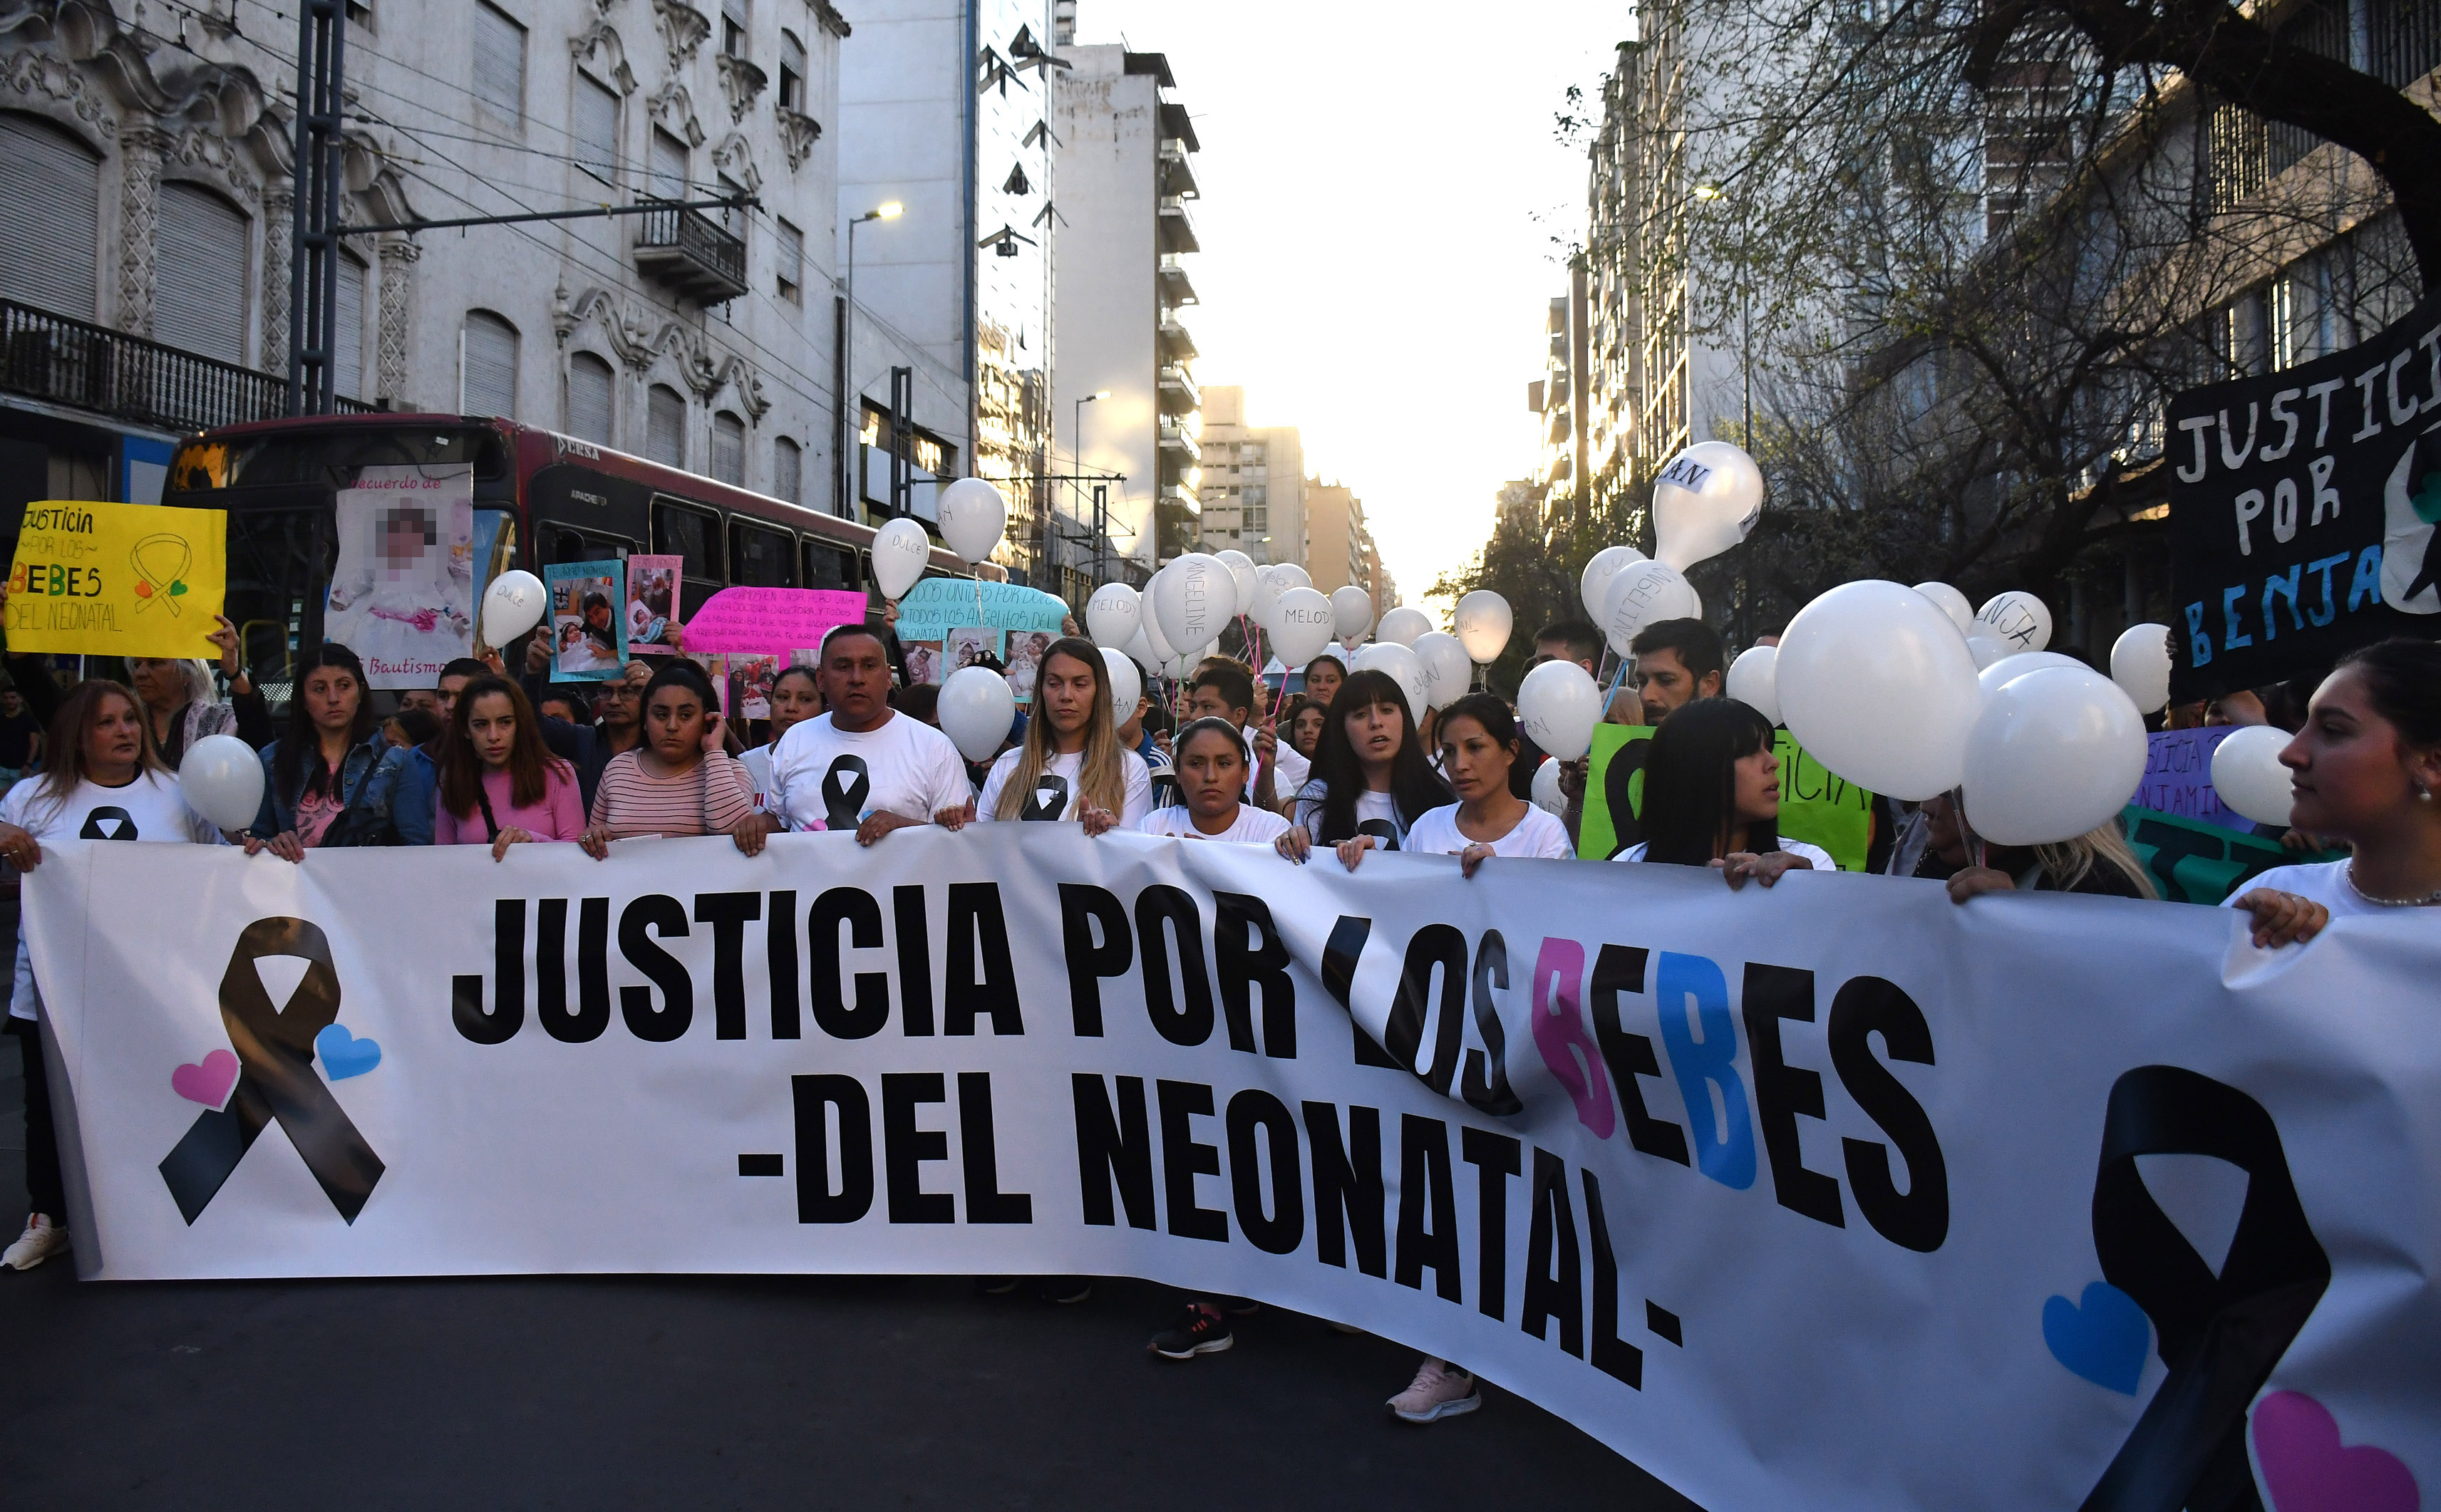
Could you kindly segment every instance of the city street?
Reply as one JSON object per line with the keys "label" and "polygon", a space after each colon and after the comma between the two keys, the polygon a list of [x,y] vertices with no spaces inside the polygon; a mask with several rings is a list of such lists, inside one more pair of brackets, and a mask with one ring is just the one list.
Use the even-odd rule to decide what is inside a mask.
{"label": "city street", "polygon": [[[17,1382],[0,1400],[0,1483],[15,1506],[247,1507],[988,1506],[1234,1507],[1257,1504],[1483,1508],[1518,1499],[1587,1507],[1657,1509],[1691,1505],[1578,1430],[1494,1387],[1478,1413],[1420,1430],[1390,1420],[1381,1407],[1416,1364],[1410,1350],[1274,1309],[1239,1323],[1235,1351],[1183,1366],[1150,1359],[1143,1343],[1176,1304],[1166,1289],[1135,1281],[1103,1283],[1087,1305],[1056,1308],[1022,1296],[980,1299],[956,1278],[551,1278],[79,1285],[65,1257],[24,1274],[0,1269],[0,1324]],[[0,1058],[0,1214],[21,1215],[22,1083],[12,1041]]]}

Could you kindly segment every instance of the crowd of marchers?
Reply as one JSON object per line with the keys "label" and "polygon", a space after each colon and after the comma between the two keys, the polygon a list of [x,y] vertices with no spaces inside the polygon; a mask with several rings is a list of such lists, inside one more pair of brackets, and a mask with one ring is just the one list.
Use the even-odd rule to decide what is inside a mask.
{"label": "crowd of marchers", "polygon": [[[911,680],[889,625],[846,624],[828,633],[813,665],[787,668],[768,689],[767,719],[732,721],[705,669],[681,655],[636,660],[606,683],[552,683],[544,641],[447,664],[430,689],[375,693],[354,651],[324,642],[299,667],[277,715],[241,664],[236,629],[221,621],[220,661],[130,660],[123,678],[63,682],[42,658],[10,657],[11,687],[0,696],[0,857],[13,885],[54,839],[228,842],[307,866],[317,848],[407,845],[571,843],[599,859],[623,837],[722,837],[751,856],[780,831],[848,830],[869,847],[903,828],[1041,820],[1204,842],[1272,847],[1287,865],[1330,861],[1357,872],[1374,850],[1453,856],[1471,879],[1492,858],[1575,858],[1586,774],[1582,761],[1559,768],[1564,813],[1530,800],[1543,761],[1502,696],[1477,692],[1419,715],[1393,676],[1328,655],[1275,679],[1217,656],[1166,688],[1140,667],[1132,707],[1113,708],[1112,663],[1072,626],[1040,658],[1032,695],[992,760],[970,764],[934,721],[939,689]],[[2320,680],[2169,713],[2169,722],[2277,722],[2288,729],[2295,835],[2347,857],[2263,873],[2225,903],[2248,913],[2257,947],[2300,947],[2337,915],[2441,905],[2441,644],[2396,639],[2354,651]],[[1635,840],[1607,860],[1715,869],[1730,890],[1834,865],[1828,854],[1778,830],[1781,784],[1771,720],[1725,695],[1723,643],[1700,620],[1648,625],[1608,703],[1611,722],[1652,725]],[[1869,873],[1942,879],[1957,903],[2012,889],[2157,897],[2116,820],[2063,843],[2016,849],[1980,837],[1960,794],[1913,804],[1875,799]],[[64,1200],[43,1068],[40,987],[21,940],[9,1017],[27,1064],[30,1217],[5,1262],[23,1270],[65,1248]],[[188,748],[212,734],[234,734],[259,750],[265,783],[259,815],[244,832],[223,832],[182,800],[176,768]],[[1197,1298],[1150,1348],[1178,1360],[1228,1350],[1250,1300]],[[1466,1370],[1431,1359],[1388,1408],[1414,1423],[1473,1411],[1482,1397]],[[1539,632],[1535,657],[1600,670],[1602,640],[1591,625],[1564,621]],[[987,1277],[981,1289],[1074,1304],[1091,1295],[1088,1279]],[[1521,886],[1565,886],[1564,871],[1518,872]]]}

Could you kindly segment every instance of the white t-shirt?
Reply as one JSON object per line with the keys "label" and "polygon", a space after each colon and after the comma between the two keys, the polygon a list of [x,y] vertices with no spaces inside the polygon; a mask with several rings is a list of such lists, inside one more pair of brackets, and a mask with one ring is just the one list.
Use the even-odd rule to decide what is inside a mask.
{"label": "white t-shirt", "polygon": [[[1575,859],[1575,854],[1562,820],[1528,801],[1524,817],[1508,833],[1490,843],[1495,855],[1505,857]],[[1460,804],[1454,803],[1431,810],[1417,819],[1407,832],[1403,847],[1411,854],[1433,855],[1459,854],[1473,844],[1485,843],[1468,838],[1456,826]]]}
{"label": "white t-shirt", "polygon": [[939,809],[966,803],[972,795],[962,757],[945,733],[912,717],[894,711],[877,729],[860,733],[837,729],[828,712],[803,721],[789,729],[771,756],[764,807],[793,830],[855,829],[864,818],[882,810],[929,823]]}
{"label": "white t-shirt", "polygon": [[[1034,796],[1020,810],[1016,819],[1029,820],[1067,820],[1078,819],[1079,773],[1083,752],[1055,755],[1037,783]],[[1123,806],[1118,818],[1122,825],[1134,826],[1152,811],[1150,774],[1143,759],[1130,750],[1120,751],[1124,788]],[[1022,747],[1003,753],[995,762],[983,785],[977,804],[977,819],[984,821],[997,820],[999,802],[1023,754]]]}
{"label": "white t-shirt", "polygon": [[752,789],[756,809],[765,808],[769,786],[773,749],[768,744],[746,751],[737,759],[747,771]]}
{"label": "white t-shirt", "polygon": [[1286,819],[1275,812],[1241,803],[1236,819],[1226,832],[1214,837],[1196,829],[1191,810],[1183,804],[1157,809],[1145,816],[1137,827],[1144,834],[1169,837],[1212,840],[1230,843],[1266,844],[1292,826]]}
{"label": "white t-shirt", "polygon": [[[1838,870],[1836,864],[1826,851],[1819,847],[1783,836],[1776,836],[1776,849],[1807,859],[1813,870],[1826,872]],[[1645,844],[1639,843],[1612,859],[1620,862],[1643,862],[1647,859]]]}
{"label": "white t-shirt", "polygon": [[2220,906],[2235,907],[2235,899],[2255,889],[2269,889],[2295,894],[2323,906],[2334,918],[2398,912],[2405,909],[2369,902],[2360,896],[2350,884],[2346,872],[2352,861],[2344,859],[2323,863],[2273,867],[2239,884]]}
{"label": "white t-shirt", "polygon": [[[26,828],[40,846],[75,838],[224,844],[219,829],[186,805],[174,774],[148,771],[130,783],[115,788],[82,781],[62,803],[38,797],[44,783],[36,777],[18,782],[0,801],[0,820]],[[22,930],[17,946],[10,1017],[34,1019],[40,996],[33,982],[28,950]]]}
{"label": "white t-shirt", "polygon": [[1293,748],[1284,737],[1277,741],[1275,757],[1274,788],[1275,795],[1282,798],[1297,793],[1304,788],[1311,776],[1311,763]]}
{"label": "white t-shirt", "polygon": [[[1358,835],[1376,837],[1380,849],[1395,851],[1403,847],[1407,831],[1392,794],[1368,790],[1359,795],[1355,803]],[[1301,785],[1293,806],[1294,823],[1306,829],[1318,844],[1324,842],[1320,834],[1328,790],[1327,783],[1315,782]]]}

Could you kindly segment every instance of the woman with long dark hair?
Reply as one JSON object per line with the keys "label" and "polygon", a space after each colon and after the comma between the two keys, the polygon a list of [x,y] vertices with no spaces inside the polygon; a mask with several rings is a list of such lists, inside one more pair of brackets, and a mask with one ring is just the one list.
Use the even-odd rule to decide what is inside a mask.
{"label": "woman with long dark hair", "polygon": [[1122,746],[1112,712],[1107,665],[1094,644],[1080,638],[1062,638],[1052,643],[1040,658],[1023,742],[997,758],[983,784],[975,814],[984,821],[1076,819],[1091,834],[1101,834],[1117,824],[1135,825],[1152,811],[1150,774],[1142,759]]}
{"label": "woman with long dark hair", "polygon": [[725,749],[726,733],[707,676],[694,661],[672,657],[655,672],[643,691],[643,744],[611,759],[596,791],[589,824],[579,838],[588,855],[603,859],[611,839],[647,836],[696,836],[730,833],[753,811],[753,795],[745,767]]}
{"label": "woman with long dark hair", "polygon": [[551,755],[542,738],[539,721],[517,685],[497,675],[469,681],[456,699],[449,731],[442,746],[434,829],[435,844],[489,843],[496,861],[504,857],[508,846],[524,841],[577,841],[587,823],[574,766]]}
{"label": "woman with long dark hair", "polygon": [[[49,761],[43,775],[19,782],[0,802],[0,860],[23,873],[40,865],[46,843],[73,838],[217,844],[224,838],[211,823],[187,807],[176,777],[159,759],[144,707],[129,690],[115,683],[88,679],[69,693],[54,716],[48,733]],[[67,1246],[63,1184],[49,1105],[40,1026],[40,995],[22,931],[16,947],[14,985],[9,1012],[9,1032],[20,1038],[25,1069],[27,1127],[27,1170],[31,1211],[23,1235],[0,1256],[0,1263],[27,1269]]]}
{"label": "woman with long dark hair", "polygon": [[2304,726],[2279,756],[2292,773],[2292,828],[2346,841],[2353,855],[2342,861],[2272,868],[2225,905],[2251,913],[2253,944],[2272,947],[2311,939],[2334,917],[2441,907],[2441,643],[2396,637],[2347,654],[2312,695]]}
{"label": "woman with long dark hair", "polygon": [[340,814],[363,801],[387,747],[371,705],[368,681],[358,657],[345,645],[325,641],[297,679],[286,730],[261,753],[266,779],[262,805],[245,841],[249,855],[264,848],[290,861],[301,861],[303,850],[324,844]]}
{"label": "woman with long dark hair", "polygon": [[1463,876],[1472,877],[1482,861],[1490,856],[1574,859],[1574,851],[1562,820],[1515,793],[1510,777],[1520,750],[1518,727],[1508,704],[1488,693],[1465,694],[1442,711],[1438,724],[1441,767],[1458,801],[1427,812],[1410,823],[1404,846],[1412,854],[1455,854],[1460,856]]}
{"label": "woman with long dark hair", "polygon": [[1427,813],[1453,801],[1453,790],[1432,769],[1402,691],[1396,680],[1379,670],[1364,669],[1348,675],[1329,710],[1311,777],[1293,800],[1294,825],[1274,842],[1281,855],[1302,864],[1315,843],[1335,846],[1343,864],[1353,871],[1366,849],[1400,850],[1411,825]]}
{"label": "woman with long dark hair", "polygon": [[1644,840],[1613,859],[1719,868],[1733,890],[1751,878],[1769,888],[1789,869],[1834,871],[1836,865],[1822,849],[1778,834],[1780,771],[1772,722],[1748,705],[1727,698],[1697,698],[1683,704],[1656,728],[1646,761],[1639,821]]}

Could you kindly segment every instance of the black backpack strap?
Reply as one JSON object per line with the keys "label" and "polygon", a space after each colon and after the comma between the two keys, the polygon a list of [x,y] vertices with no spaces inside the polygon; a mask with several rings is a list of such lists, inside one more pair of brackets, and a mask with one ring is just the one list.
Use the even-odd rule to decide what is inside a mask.
{"label": "black backpack strap", "polygon": [[486,785],[479,774],[477,784],[477,800],[487,828],[486,839],[497,839],[499,829],[488,800]]}

